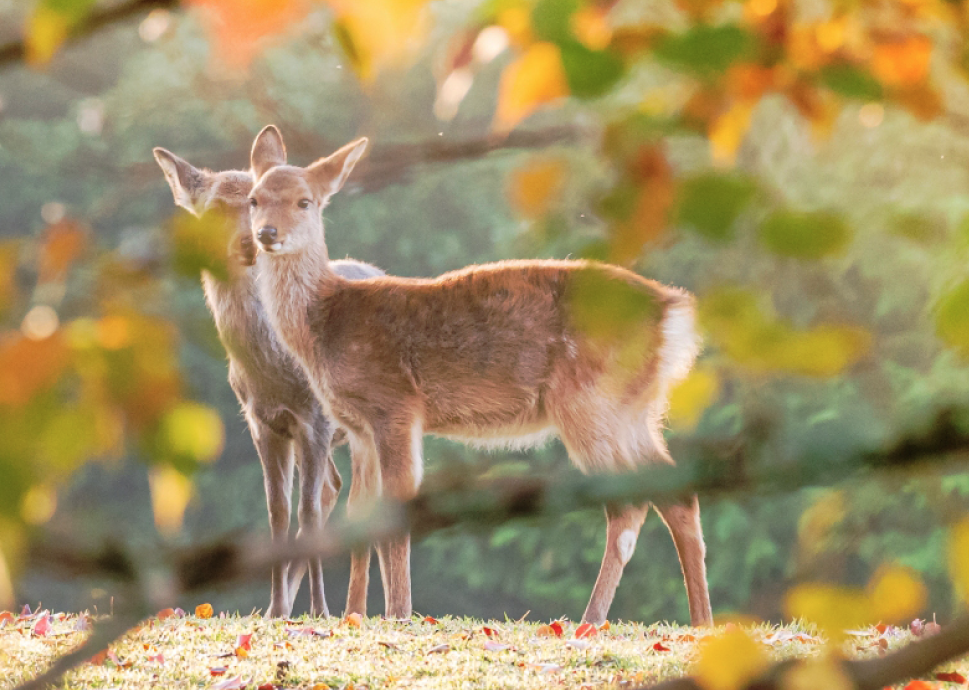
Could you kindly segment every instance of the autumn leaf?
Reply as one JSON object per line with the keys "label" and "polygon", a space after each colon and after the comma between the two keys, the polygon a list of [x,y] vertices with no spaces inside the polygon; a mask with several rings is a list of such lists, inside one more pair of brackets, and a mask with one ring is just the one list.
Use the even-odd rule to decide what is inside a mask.
{"label": "autumn leaf", "polygon": [[349,627],[356,628],[363,628],[363,618],[361,614],[356,612],[352,612],[354,613],[347,614],[343,620],[343,623]]}
{"label": "autumn leaf", "polygon": [[294,25],[306,13],[308,6],[304,0],[187,0],[186,5],[200,9],[204,25],[215,44],[214,54],[225,66],[233,68],[245,68],[264,45],[264,39],[282,33]]}
{"label": "autumn leaf", "polygon": [[651,647],[653,651],[662,652],[668,652],[672,650],[660,642],[656,642]]}
{"label": "autumn leaf", "polygon": [[564,632],[563,624],[559,621],[554,621],[549,624],[544,624],[538,627],[536,631],[536,635],[550,637],[552,636],[557,637],[561,637]]}
{"label": "autumn leaf", "polygon": [[736,159],[736,155],[750,126],[755,103],[748,100],[742,100],[734,103],[720,116],[711,123],[707,136],[710,143],[711,155],[714,162],[720,165],[732,165]]}
{"label": "autumn leaf", "polygon": [[555,44],[547,42],[539,42],[530,46],[522,56],[505,68],[499,84],[497,108],[495,114],[493,128],[499,132],[508,132],[542,105],[550,104],[569,95],[569,89],[560,50]]}
{"label": "autumn leaf", "polygon": [[208,603],[204,603],[196,606],[195,613],[196,617],[203,619],[210,619],[214,615],[214,611],[212,606]]}
{"label": "autumn leaf", "polygon": [[33,340],[20,334],[0,333],[0,405],[24,405],[38,392],[51,386],[56,382],[71,363],[71,354],[63,338],[57,333],[45,339]]}
{"label": "autumn leaf", "polygon": [[487,626],[483,626],[482,631],[486,636],[493,638],[498,638],[498,631],[493,628]]}
{"label": "autumn leaf", "polygon": [[158,612],[156,616],[159,621],[162,621],[168,618],[175,616],[175,611],[171,608],[165,608]]}
{"label": "autumn leaf", "polygon": [[427,0],[324,0],[334,11],[336,18],[334,29],[345,54],[358,77],[365,82],[371,82],[381,70],[407,64],[420,46],[427,29]]}
{"label": "autumn leaf", "polygon": [[435,624],[435,625],[439,623],[439,621],[435,618],[429,615],[428,615],[423,618],[423,623]]}
{"label": "autumn leaf", "polygon": [[594,624],[584,623],[579,625],[575,631],[574,636],[577,639],[596,636],[598,631]]}
{"label": "autumn leaf", "polygon": [[939,672],[935,674],[935,678],[941,681],[955,683],[962,685],[962,684],[966,684],[967,680],[965,676],[957,672]]}
{"label": "autumn leaf", "polygon": [[899,623],[909,619],[923,609],[927,600],[927,589],[914,571],[909,568],[898,566],[887,566],[879,569],[873,577],[867,588],[867,592],[872,602],[872,617],[891,623]]}
{"label": "autumn leaf", "polygon": [[32,628],[32,635],[39,637],[45,637],[52,631],[52,620],[50,614],[46,613],[37,619]]}
{"label": "autumn leaf", "polygon": [[[161,534],[168,536],[176,535],[181,528],[184,513],[192,494],[192,481],[178,470],[168,465],[151,467],[149,471],[149,487],[155,524]],[[202,618],[212,617],[211,605],[204,604],[196,608],[196,615]],[[208,615],[201,615],[200,610],[208,613]]]}
{"label": "autumn leaf", "polygon": [[920,35],[911,35],[902,38],[884,41],[875,45],[871,63],[873,73],[881,82],[889,86],[911,86],[924,81],[928,75],[933,45],[930,38]]}
{"label": "autumn leaf", "polygon": [[535,219],[546,215],[560,198],[562,193],[568,168],[565,160],[552,158],[536,158],[511,172],[508,182],[507,193],[510,205],[518,214],[527,219]]}
{"label": "autumn leaf", "polygon": [[700,642],[698,650],[699,656],[694,669],[697,680],[707,690],[733,690],[742,687],[765,670],[769,662],[768,658],[763,648],[741,629],[737,628],[721,634],[708,637]]}
{"label": "autumn leaf", "polygon": [[69,220],[62,220],[47,228],[42,235],[38,268],[38,280],[42,283],[64,281],[69,266],[81,255],[86,243],[86,234],[79,224]]}

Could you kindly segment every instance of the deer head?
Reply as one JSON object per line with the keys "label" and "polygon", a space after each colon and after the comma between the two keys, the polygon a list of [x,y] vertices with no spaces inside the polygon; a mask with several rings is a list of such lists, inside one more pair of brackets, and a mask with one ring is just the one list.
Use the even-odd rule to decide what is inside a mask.
{"label": "deer head", "polygon": [[252,173],[255,183],[249,197],[252,232],[259,248],[271,254],[295,253],[306,247],[323,241],[323,229],[321,213],[332,196],[341,189],[350,173],[365,151],[368,142],[366,138],[357,139],[327,157],[320,159],[304,168],[286,164],[286,149],[281,135],[276,127],[269,125],[255,138],[251,156]]}

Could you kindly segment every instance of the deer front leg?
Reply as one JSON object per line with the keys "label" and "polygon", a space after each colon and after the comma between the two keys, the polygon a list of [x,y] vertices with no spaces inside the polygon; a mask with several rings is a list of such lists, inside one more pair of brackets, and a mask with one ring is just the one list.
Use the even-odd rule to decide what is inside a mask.
{"label": "deer front leg", "polygon": [[[342,482],[330,451],[331,425],[325,418],[319,417],[310,425],[303,424],[298,433],[297,453],[300,476],[300,496],[298,510],[299,530],[296,538],[320,534],[338,497]],[[310,611],[313,616],[329,616],[325,599],[322,558],[317,557],[308,560],[310,599]],[[290,602],[295,598],[299,582],[291,580]],[[305,564],[301,563],[298,574],[301,578]]]}
{"label": "deer front leg", "polygon": [[686,586],[691,622],[692,626],[703,626],[712,625],[712,615],[705,564],[705,547],[702,532],[698,499],[695,495],[683,503],[674,503],[655,506],[670,531],[675,544]]}
{"label": "deer front leg", "polygon": [[[421,482],[423,470],[422,451],[422,431],[418,422],[405,427],[401,424],[392,430],[385,430],[379,435],[378,446],[380,465],[382,496],[401,502],[409,500],[415,496]],[[380,541],[377,546],[385,597],[385,616],[390,619],[410,618],[412,611],[410,568],[410,534],[406,534]]]}
{"label": "deer front leg", "polygon": [[597,625],[605,621],[625,566],[633,554],[640,530],[649,508],[649,503],[641,506],[605,506],[607,522],[606,546],[598,577],[582,620]]}
{"label": "deer front leg", "polygon": [[[291,497],[293,473],[292,441],[275,433],[267,426],[250,418],[250,428],[256,448],[262,464],[272,540],[275,545],[287,541],[291,514]],[[291,602],[288,592],[287,571],[290,564],[283,562],[272,567],[271,582],[271,599],[267,614],[271,617],[287,617],[291,610]]]}
{"label": "deer front leg", "polygon": [[[347,506],[347,515],[350,520],[362,518],[372,507],[380,488],[379,466],[376,449],[371,439],[358,434],[347,432],[351,455],[351,484]],[[351,570],[345,614],[356,613],[366,617],[371,548],[368,544],[354,549],[351,555]]]}

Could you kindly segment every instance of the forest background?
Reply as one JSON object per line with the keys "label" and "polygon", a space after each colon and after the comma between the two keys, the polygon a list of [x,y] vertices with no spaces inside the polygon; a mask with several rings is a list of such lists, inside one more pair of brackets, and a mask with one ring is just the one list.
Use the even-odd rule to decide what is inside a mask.
{"label": "forest background", "polygon": [[[929,430],[943,413],[966,406],[969,227],[969,96],[961,76],[933,67],[936,89],[909,103],[883,102],[880,82],[860,70],[827,73],[824,92],[810,109],[735,70],[744,52],[726,38],[712,52],[668,44],[658,57],[606,78],[603,90],[530,115],[508,138],[494,132],[503,71],[517,58],[511,49],[478,67],[467,94],[450,105],[440,96],[459,38],[487,10],[471,2],[435,2],[431,29],[406,66],[363,75],[333,31],[331,12],[319,6],[244,69],[225,67],[198,13],[159,11],[108,27],[60,51],[47,65],[7,64],[0,73],[0,308],[8,327],[22,330],[34,306],[52,303],[74,338],[92,323],[105,350],[105,314],[121,308],[140,313],[142,356],[166,358],[162,343],[173,344],[179,393],[208,407],[186,407],[193,424],[212,425],[210,445],[167,460],[193,475],[194,493],[180,528],[166,538],[188,544],[232,533],[268,533],[260,466],[226,377],[225,360],[203,301],[195,264],[177,245],[181,217],[150,151],[161,145],[200,166],[244,169],[253,135],[268,122],[280,126],[296,163],[305,163],[360,135],[371,137],[372,155],[325,213],[331,256],[361,258],[397,275],[424,276],[499,258],[592,256],[624,261],[643,274],[697,293],[708,344],[695,374],[674,399],[669,440],[677,461],[688,464],[701,448],[746,449],[754,465],[791,470],[791,487],[799,486],[797,461],[844,462]],[[918,571],[931,593],[924,614],[952,609],[946,552],[947,527],[969,504],[969,473],[950,463],[822,488],[708,497],[702,504],[713,609],[781,619],[784,591],[799,581],[867,582],[881,564],[895,562]],[[159,540],[146,464],[158,469],[158,439],[130,443],[79,399],[74,413],[62,411],[64,391],[54,388],[38,402],[2,399],[0,480],[6,535],[22,526],[150,550]],[[512,522],[489,532],[441,531],[416,544],[413,557],[415,609],[423,613],[578,618],[595,578],[605,533],[601,512],[577,511],[552,522]],[[686,620],[682,581],[671,540],[655,515],[649,517],[610,614],[612,618]],[[574,473],[560,443],[529,453],[487,454],[441,440],[428,440],[427,473],[450,471],[496,476],[535,472],[554,477]],[[710,69],[758,92],[752,105],[713,133],[671,126],[669,113],[704,112],[693,91]],[[110,606],[110,588],[82,581],[65,583],[27,569],[16,578],[17,600],[65,610]],[[662,1],[611,6],[612,21],[676,27],[681,9]],[[211,594],[215,609],[244,611],[266,606],[268,581]],[[44,354],[7,348],[2,354],[8,392],[24,386],[20,372],[45,368]],[[336,561],[325,573],[330,610],[342,609],[349,563]],[[129,391],[147,409],[169,380],[162,375]],[[13,0],[0,0],[3,27],[20,26],[25,9]],[[341,448],[336,459],[348,482],[348,458]],[[377,612],[382,598],[373,587],[370,605]]]}

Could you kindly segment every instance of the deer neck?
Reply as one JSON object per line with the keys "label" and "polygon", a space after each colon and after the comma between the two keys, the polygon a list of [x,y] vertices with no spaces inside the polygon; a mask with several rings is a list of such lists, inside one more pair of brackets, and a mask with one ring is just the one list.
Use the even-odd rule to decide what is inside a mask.
{"label": "deer neck", "polygon": [[320,244],[293,254],[269,255],[260,251],[257,261],[259,295],[272,325],[285,347],[308,369],[315,370],[313,353],[315,337],[309,326],[308,311],[311,306],[317,303],[338,288],[343,279],[335,273],[330,265],[325,245]]}

